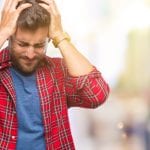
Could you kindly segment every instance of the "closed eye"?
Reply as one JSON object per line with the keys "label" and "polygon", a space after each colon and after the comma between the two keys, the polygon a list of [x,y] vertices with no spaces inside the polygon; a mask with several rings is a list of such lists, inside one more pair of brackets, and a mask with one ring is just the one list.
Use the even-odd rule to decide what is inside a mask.
{"label": "closed eye", "polygon": [[42,44],[36,44],[35,43],[34,48],[41,48],[45,47],[45,43],[40,43]]}
{"label": "closed eye", "polygon": [[17,44],[21,47],[28,47],[30,45],[27,43],[19,43]]}

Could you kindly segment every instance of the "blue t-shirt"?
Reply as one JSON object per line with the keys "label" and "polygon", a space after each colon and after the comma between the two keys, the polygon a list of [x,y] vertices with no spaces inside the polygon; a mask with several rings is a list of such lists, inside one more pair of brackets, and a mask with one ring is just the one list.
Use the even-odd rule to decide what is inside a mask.
{"label": "blue t-shirt", "polygon": [[17,115],[18,123],[18,131],[17,150],[44,150],[46,149],[44,137],[44,133],[43,122],[41,113],[40,102],[39,96],[36,84],[36,79],[35,74],[33,74],[29,76],[25,76],[21,74],[17,71],[14,69],[12,68],[10,69],[13,80],[14,87],[16,92],[17,101],[16,102]]}

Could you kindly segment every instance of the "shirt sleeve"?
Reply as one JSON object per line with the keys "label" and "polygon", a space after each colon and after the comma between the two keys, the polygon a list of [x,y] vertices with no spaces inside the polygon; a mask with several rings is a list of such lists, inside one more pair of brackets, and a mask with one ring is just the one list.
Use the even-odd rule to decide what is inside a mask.
{"label": "shirt sleeve", "polygon": [[104,79],[103,78],[100,72],[94,67],[93,71],[86,75],[81,76],[77,77],[68,76],[67,79],[66,83],[66,87],[67,99],[68,107],[73,107],[75,106],[87,108],[95,108],[102,104],[107,98],[110,90],[108,85]]}

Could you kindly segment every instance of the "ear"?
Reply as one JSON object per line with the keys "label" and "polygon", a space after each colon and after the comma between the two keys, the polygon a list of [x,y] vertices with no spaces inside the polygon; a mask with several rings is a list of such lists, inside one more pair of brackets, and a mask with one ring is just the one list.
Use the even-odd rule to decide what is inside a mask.
{"label": "ear", "polygon": [[12,36],[10,36],[7,40],[8,44],[8,48],[11,49],[12,45]]}

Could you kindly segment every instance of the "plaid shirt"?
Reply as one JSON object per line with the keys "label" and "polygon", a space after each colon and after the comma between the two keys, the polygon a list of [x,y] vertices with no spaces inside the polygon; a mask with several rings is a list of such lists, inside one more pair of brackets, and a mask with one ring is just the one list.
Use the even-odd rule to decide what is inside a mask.
{"label": "plaid shirt", "polygon": [[[78,77],[72,77],[68,75],[67,70],[61,58],[49,58],[47,55],[45,59],[47,63],[42,67],[37,69],[36,74],[37,83],[41,104],[41,110],[43,118],[44,130],[44,134],[46,142],[46,150],[73,150],[75,149],[70,129],[69,121],[68,116],[68,107],[78,106],[79,107],[91,108],[95,108],[104,102],[108,95],[109,88],[99,72],[95,68],[92,72],[87,75],[82,76]],[[13,85],[12,79],[10,75],[9,67],[11,67],[11,62],[9,52],[7,48],[0,52],[0,150],[13,150],[16,148],[17,136],[17,128],[18,126],[16,110],[16,94]]]}

